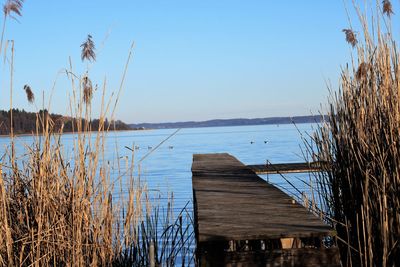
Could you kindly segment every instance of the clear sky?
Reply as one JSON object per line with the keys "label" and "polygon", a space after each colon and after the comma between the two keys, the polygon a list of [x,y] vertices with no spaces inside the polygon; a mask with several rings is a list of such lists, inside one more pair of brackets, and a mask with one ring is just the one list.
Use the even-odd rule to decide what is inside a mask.
{"label": "clear sky", "polygon": [[[117,90],[131,42],[135,42],[134,55],[129,68],[125,86],[117,110],[117,118],[129,123],[198,120],[221,118],[244,118],[303,115],[316,114],[328,96],[327,81],[336,86],[340,70],[350,59],[350,49],[341,30],[349,26],[342,0],[294,0],[290,1],[220,0],[183,1],[167,0],[153,1],[149,0],[135,1],[71,0],[65,1],[45,0],[26,0],[19,22],[8,20],[5,38],[15,40],[14,106],[32,111],[36,108],[27,103],[22,87],[28,83],[35,92],[37,105],[41,106],[42,91],[48,97],[59,70],[68,66],[68,59],[71,55],[74,67],[79,74],[87,66],[80,61],[80,45],[89,33],[93,36],[97,49],[97,62],[92,66],[90,71],[93,82],[101,85],[106,76],[108,95]],[[51,112],[66,114],[71,87],[62,74],[57,80]],[[1,89],[0,108],[6,110],[9,106],[8,68],[1,62]],[[97,90],[94,97],[94,113],[98,110],[101,95]]]}

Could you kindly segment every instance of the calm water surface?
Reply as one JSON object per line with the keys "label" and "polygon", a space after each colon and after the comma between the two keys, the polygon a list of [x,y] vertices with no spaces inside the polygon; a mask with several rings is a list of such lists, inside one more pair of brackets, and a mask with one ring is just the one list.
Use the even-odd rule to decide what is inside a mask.
{"label": "calm water surface", "polygon": [[[296,127],[291,124],[285,125],[269,125],[201,128],[183,129],[166,141],[157,149],[143,160],[141,162],[141,179],[147,181],[149,189],[166,199],[168,192],[173,192],[175,201],[175,209],[179,210],[192,199],[191,172],[192,156],[196,153],[228,153],[236,157],[245,164],[264,164],[268,159],[271,163],[304,161],[302,154],[302,146],[301,134],[311,133],[316,124],[300,124]],[[131,157],[132,152],[125,147],[136,147],[135,154],[135,160],[136,164],[150,151],[176,131],[176,128],[159,130],[112,132],[108,135],[106,147],[106,159],[113,163],[117,157]],[[286,190],[290,193],[297,194],[285,181],[280,175],[271,175],[264,178]],[[302,190],[308,190],[301,180],[308,180],[308,174],[294,174],[284,176]],[[22,154],[26,146],[32,143],[32,137],[26,136],[17,137],[18,147],[18,153]],[[66,134],[61,138],[67,155],[72,153],[72,142],[74,135]],[[0,141],[0,149],[4,151],[9,142],[8,138],[2,137]]]}
{"label": "calm water surface", "polygon": [[[193,154],[200,153],[229,153],[245,164],[264,164],[268,159],[271,163],[294,162],[304,161],[302,152],[303,142],[300,134],[312,133],[313,124],[300,124],[296,126],[287,123],[287,125],[270,125],[202,128],[182,129],[165,142],[177,129],[171,129],[140,131],[110,132],[106,140],[105,159],[113,166],[112,179],[118,178],[117,158],[121,164],[123,170],[125,160],[131,158],[133,152],[125,147],[136,148],[134,152],[136,176],[139,162],[141,171],[140,177],[141,181],[146,181],[152,196],[157,198],[157,203],[164,208],[169,194],[173,191],[174,199],[174,210],[176,215],[186,206],[188,210],[192,210],[192,196],[191,167]],[[293,196],[300,196],[299,192],[293,189],[285,179],[289,181],[302,191],[309,192],[303,181],[307,182],[310,178],[308,174],[292,174],[283,176],[278,175],[262,176],[267,180]],[[73,140],[77,137],[72,134],[66,134],[61,137],[66,158],[73,156]],[[28,136],[16,137],[17,148],[17,154],[22,157],[27,149],[32,143],[32,137]],[[0,153],[4,154],[5,150],[10,143],[10,139],[6,137],[0,137]],[[193,241],[189,246],[190,253],[185,256],[187,260],[191,258],[195,249]],[[128,177],[122,177],[121,185],[128,184]],[[179,265],[182,261],[182,256],[178,255],[176,260]],[[143,159],[156,146],[162,143],[156,150]],[[120,195],[114,193],[114,197],[118,198]],[[193,266],[193,261],[188,265]],[[119,188],[115,192],[121,192]],[[160,228],[160,233],[164,230]]]}

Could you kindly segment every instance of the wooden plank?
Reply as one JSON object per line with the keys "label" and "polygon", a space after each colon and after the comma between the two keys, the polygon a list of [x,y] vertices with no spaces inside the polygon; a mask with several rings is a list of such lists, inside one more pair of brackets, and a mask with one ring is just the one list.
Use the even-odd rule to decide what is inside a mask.
{"label": "wooden plank", "polygon": [[233,266],[252,267],[256,266],[263,267],[269,266],[294,267],[318,267],[322,266],[327,267],[341,267],[338,250],[337,248],[322,249],[318,250],[314,249],[302,248],[300,249],[278,249],[270,251],[224,252],[222,256],[217,254],[215,251],[210,251],[202,261],[208,264],[203,264],[211,267],[215,266],[217,267],[224,266],[229,267]]}
{"label": "wooden plank", "polygon": [[318,172],[326,170],[328,169],[327,164],[323,162],[300,162],[296,163],[285,163],[273,164],[251,165],[246,165],[257,174],[268,174],[289,173],[295,173]]}
{"label": "wooden plank", "polygon": [[193,187],[195,222],[195,231],[198,242],[204,242],[238,240],[273,239],[287,237],[316,237],[333,234],[332,229],[286,194],[259,177],[249,168],[233,157],[227,154],[198,154],[193,157],[192,171],[193,175],[192,181]]}

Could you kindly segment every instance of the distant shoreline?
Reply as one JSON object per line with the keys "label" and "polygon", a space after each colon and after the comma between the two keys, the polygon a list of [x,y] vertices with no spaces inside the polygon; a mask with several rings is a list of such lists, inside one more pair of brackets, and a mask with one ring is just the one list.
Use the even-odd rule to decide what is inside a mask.
{"label": "distant shoreline", "polygon": [[[115,132],[122,132],[127,131],[125,132],[135,131],[152,130],[150,129],[133,129],[134,128],[130,129],[113,130],[103,131],[106,132],[110,132],[108,133]],[[44,134],[42,133],[17,133],[19,134],[14,134],[14,137],[33,136],[38,136],[38,135],[42,136]],[[66,132],[60,133],[54,132],[51,134],[58,135],[65,135],[72,134],[76,134],[79,132]],[[0,134],[0,138],[9,137],[10,137],[10,134]],[[94,130],[90,131],[85,131],[87,132],[94,133],[98,132],[98,130]]]}
{"label": "distant shoreline", "polygon": [[[164,129],[191,128],[214,127],[244,126],[269,125],[291,124],[314,123],[321,123],[326,116],[318,115],[313,116],[305,116],[283,117],[256,118],[252,119],[245,119],[241,118],[237,119],[219,119],[203,121],[172,122],[162,123],[150,123],[128,124],[130,129],[109,130],[109,132],[137,131]],[[29,136],[36,136],[38,133],[19,133],[14,135],[14,137]],[[0,134],[0,138],[10,137],[10,134]],[[63,132],[62,134],[74,134],[78,133],[69,131],[67,132]],[[97,132],[97,130],[93,130],[90,132]]]}
{"label": "distant shoreline", "polygon": [[293,123],[297,124],[306,123],[318,123],[322,121],[326,117],[322,115],[313,115],[311,116],[304,116],[282,117],[275,117],[261,118],[247,119],[243,118],[233,119],[219,119],[203,121],[194,121],[178,122],[156,123],[149,123],[127,124],[132,128],[144,130],[147,129],[162,129],[185,128],[215,127],[234,126],[259,125],[282,124],[289,124]]}

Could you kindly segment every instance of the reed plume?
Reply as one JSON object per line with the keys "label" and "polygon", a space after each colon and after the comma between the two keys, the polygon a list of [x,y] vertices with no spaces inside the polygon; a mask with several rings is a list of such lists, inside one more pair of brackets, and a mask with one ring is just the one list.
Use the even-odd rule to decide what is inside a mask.
{"label": "reed plume", "polygon": [[3,6],[3,11],[5,16],[9,16],[13,18],[16,18],[10,14],[14,14],[13,13],[19,16],[23,16],[21,12],[24,0],[7,0],[7,1]]}
{"label": "reed plume", "polygon": [[[193,248],[193,233],[190,215],[182,221],[182,216],[189,213],[184,209],[178,218],[174,218],[172,202],[168,201],[167,215],[163,216],[162,209],[158,209],[150,197],[145,184],[136,176],[134,155],[111,158],[107,156],[110,149],[107,145],[107,119],[109,112],[109,102],[104,97],[106,88],[103,86],[103,96],[99,121],[97,129],[89,127],[91,115],[82,108],[85,101],[88,110],[93,91],[92,83],[86,72],[78,79],[79,75],[68,75],[72,85],[73,96],[70,103],[73,137],[70,143],[62,141],[63,127],[58,129],[48,110],[40,110],[36,116],[36,130],[28,140],[29,145],[21,146],[21,154],[14,153],[14,141],[7,147],[4,155],[0,155],[0,266],[149,266],[149,262],[156,262],[157,266],[173,266],[179,257],[183,259],[181,266],[193,266],[194,253]],[[34,100],[34,95],[29,85],[24,85],[28,100]],[[76,99],[76,88],[83,88],[82,99]],[[94,52],[84,56],[86,60],[94,59]],[[90,43],[83,48],[90,48],[95,46]],[[155,203],[160,203],[161,199],[154,199]],[[126,76],[122,76],[121,87]],[[124,71],[129,64],[129,56]],[[148,244],[154,244],[152,250]],[[154,258],[150,259],[152,253]]]}
{"label": "reed plume", "polygon": [[95,45],[90,34],[88,34],[86,41],[81,44],[82,49],[81,54],[81,59],[82,61],[86,60],[91,61],[95,61],[96,59],[95,49]]}
{"label": "reed plume", "polygon": [[369,65],[367,63],[363,62],[359,65],[359,66],[355,74],[355,76],[356,80],[360,81],[361,80],[365,77],[367,76]]}
{"label": "reed plume", "polygon": [[354,47],[356,46],[358,41],[357,40],[356,35],[353,30],[349,29],[343,29],[342,31],[345,33],[346,41]]}
{"label": "reed plume", "polygon": [[392,5],[390,1],[391,0],[383,0],[382,3],[382,7],[383,13],[387,15],[389,17],[393,14],[394,14],[393,12]]}
{"label": "reed plume", "polygon": [[[351,58],[354,63],[353,68],[348,67],[342,70],[339,90],[332,94],[329,100],[329,111],[327,119],[318,129],[309,148],[309,155],[316,160],[328,162],[323,172],[317,174],[318,188],[322,202],[321,207],[325,209],[326,218],[331,221],[337,232],[337,237],[343,266],[360,266],[383,267],[400,266],[400,119],[400,79],[399,50],[389,27],[386,32],[382,32],[380,27],[369,27],[370,24],[378,25],[385,19],[381,16],[393,14],[389,1],[383,1],[385,13],[376,14],[373,21],[368,21],[367,16],[355,8],[361,21],[363,41],[358,45],[357,54]],[[345,29],[346,39],[353,47],[356,43],[353,31]]]}
{"label": "reed plume", "polygon": [[3,20],[3,24],[1,37],[0,44],[0,55],[3,48],[3,44],[4,36],[6,25],[7,17],[10,17],[16,20],[16,16],[12,15],[15,14],[18,16],[22,16],[22,12],[21,12],[24,0],[7,0],[5,4],[3,6],[3,11],[4,15]]}
{"label": "reed plume", "polygon": [[93,88],[91,80],[85,75],[82,80],[83,96],[84,103],[89,104],[91,103],[91,101],[93,94]]}
{"label": "reed plume", "polygon": [[28,85],[24,85],[24,88],[23,89],[25,90],[28,102],[31,103],[35,102],[34,101],[34,93],[32,91],[30,86]]}

